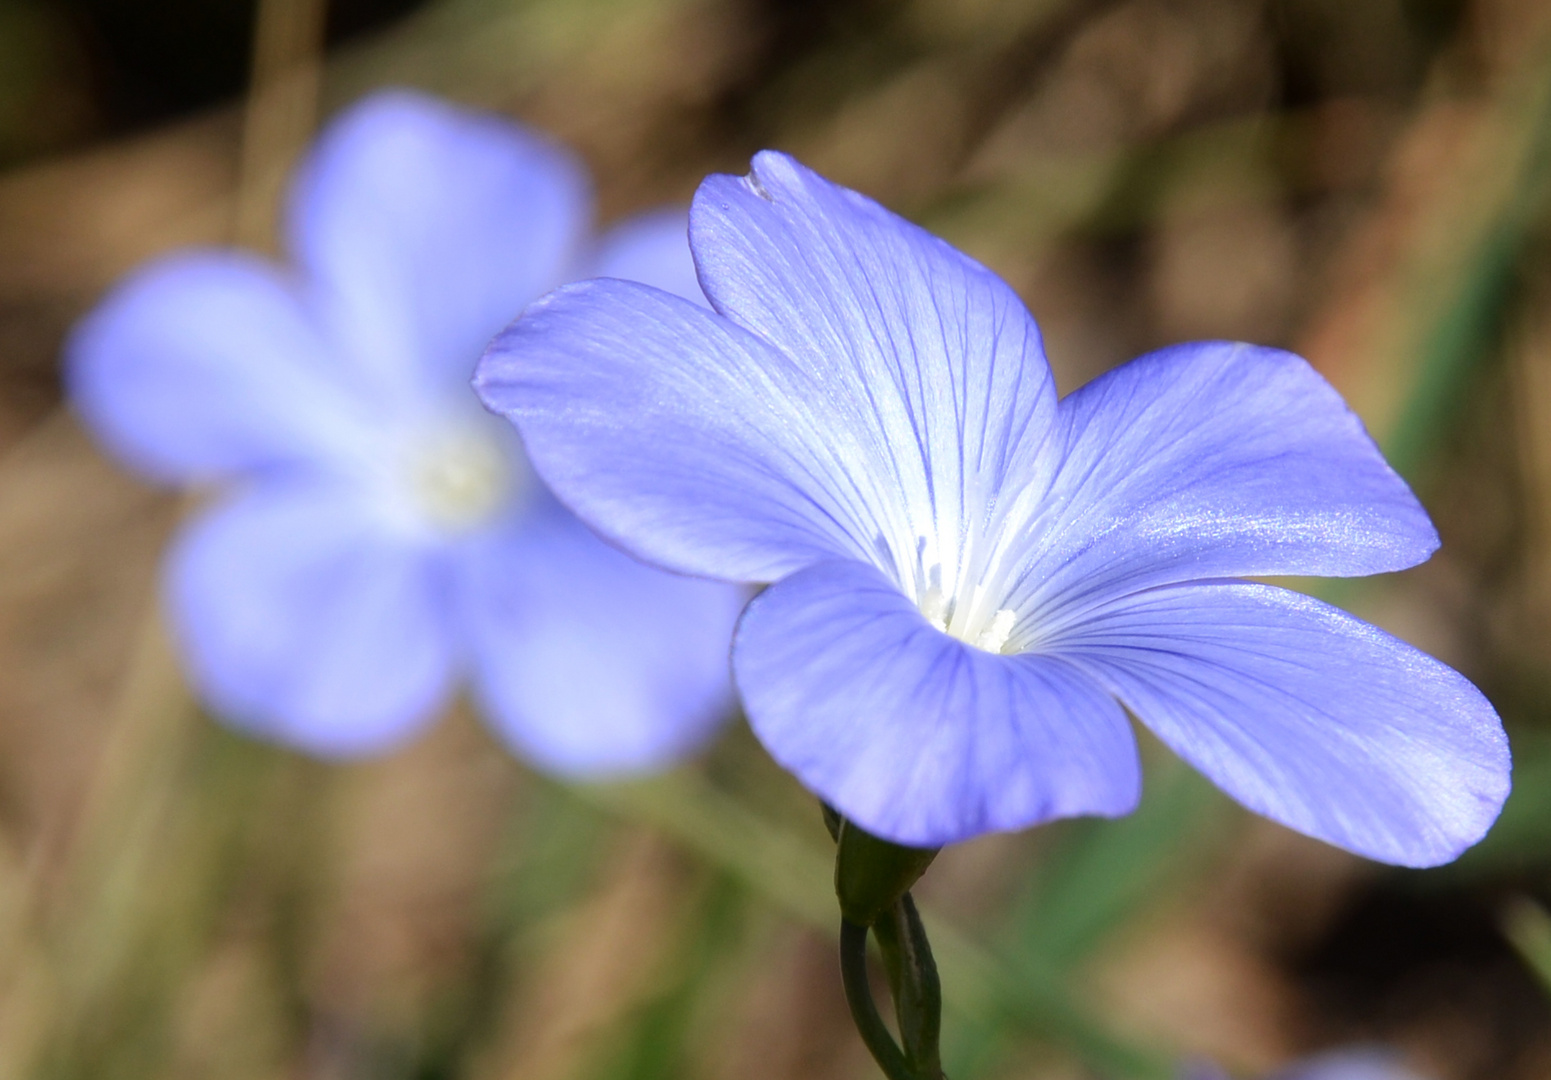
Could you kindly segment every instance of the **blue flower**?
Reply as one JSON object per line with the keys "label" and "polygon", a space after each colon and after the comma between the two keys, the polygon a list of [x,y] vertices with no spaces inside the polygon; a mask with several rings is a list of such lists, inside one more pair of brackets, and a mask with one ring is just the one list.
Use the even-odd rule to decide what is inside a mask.
{"label": "blue flower", "polygon": [[[1415,1074],[1404,1068],[1394,1054],[1379,1048],[1358,1048],[1329,1051],[1304,1059],[1270,1075],[1266,1080],[1418,1080]],[[1203,1062],[1190,1065],[1183,1070],[1180,1080],[1230,1080],[1228,1074],[1211,1063]]]}
{"label": "blue flower", "polygon": [[508,425],[485,413],[467,384],[481,349],[524,305],[547,289],[588,271],[627,273],[698,298],[681,211],[641,218],[592,243],[587,176],[566,152],[516,125],[405,92],[386,92],[357,105],[328,127],[299,171],[289,200],[288,239],[294,270],[230,250],[180,253],[137,271],[81,323],[68,348],[69,389],[76,409],[107,446],[150,477],[178,483],[235,480],[235,488],[185,528],[168,557],[165,593],[194,686],[222,717],[252,732],[332,757],[376,751],[404,740],[427,722],[463,678],[511,745],[543,767],[586,774],[658,766],[700,743],[732,702],[726,650],[745,592],[648,568],[600,542],[555,502],[533,476]]}
{"label": "blue flower", "polygon": [[712,312],[639,284],[600,280],[567,286],[532,307],[486,352],[475,381],[486,403],[517,423],[537,469],[581,519],[638,556],[679,571],[770,585],[744,612],[733,647],[734,675],[752,726],[774,757],[849,819],[887,840],[926,847],[1073,814],[1124,814],[1139,799],[1139,754],[1121,704],[1245,806],[1308,834],[1377,859],[1419,866],[1447,861],[1486,832],[1509,789],[1507,741],[1491,705],[1459,674],[1380,631],[1299,593],[1235,579],[1263,574],[1366,575],[1424,561],[1438,544],[1427,515],[1335,393],[1301,358],[1273,349],[1217,341],[1171,347],[1128,363],[1058,401],[1035,322],[1005,282],[945,243],[778,153],[764,152],[747,178],[708,177],[691,209],[691,245]]}
{"label": "blue flower", "polygon": [[1418,1080],[1415,1074],[1402,1066],[1395,1055],[1382,1049],[1368,1048],[1330,1051],[1305,1059],[1274,1074],[1272,1080]]}

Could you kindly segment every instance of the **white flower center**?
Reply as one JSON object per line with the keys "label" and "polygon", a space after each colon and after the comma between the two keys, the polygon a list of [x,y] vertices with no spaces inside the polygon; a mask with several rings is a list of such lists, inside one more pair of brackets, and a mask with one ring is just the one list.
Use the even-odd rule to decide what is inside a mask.
{"label": "white flower center", "polygon": [[515,479],[512,461],[494,432],[479,424],[448,429],[418,443],[409,455],[409,490],[420,514],[432,525],[448,532],[462,532],[486,522],[507,499]]}
{"label": "white flower center", "polygon": [[926,619],[940,630],[985,651],[998,654],[1004,652],[1017,622],[1016,612],[1007,608],[993,608],[987,602],[986,591],[983,586],[975,586],[967,604],[943,589],[941,565],[935,565],[925,574],[926,586],[920,595],[919,608]]}

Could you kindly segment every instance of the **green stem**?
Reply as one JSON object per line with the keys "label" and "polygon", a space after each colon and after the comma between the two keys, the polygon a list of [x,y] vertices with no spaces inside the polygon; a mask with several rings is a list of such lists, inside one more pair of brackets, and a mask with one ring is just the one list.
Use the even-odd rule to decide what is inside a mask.
{"label": "green stem", "polygon": [[[933,860],[939,850],[904,846],[876,837],[840,816],[827,804],[823,806],[825,822],[837,843],[835,882],[844,926],[859,928],[856,940],[842,945],[856,954],[842,961],[848,998],[860,1032],[876,1060],[887,1072],[901,1054],[905,1071],[916,1080],[942,1080],[939,1043],[942,1003],[940,982],[927,937],[909,890]],[[883,955],[903,1050],[896,1046],[882,1026],[865,979],[865,944],[868,928],[874,934]]]}
{"label": "green stem", "polygon": [[884,1024],[872,995],[867,969],[866,948],[868,928],[843,918],[841,923],[840,940],[841,969],[846,998],[857,1030],[872,1056],[889,1080],[919,1080],[907,1064],[905,1056]]}
{"label": "green stem", "polygon": [[[834,892],[822,886],[830,872],[829,857],[794,830],[775,824],[743,802],[723,792],[694,772],[683,770],[646,781],[569,788],[582,799],[636,821],[647,822],[749,886],[779,908],[814,928],[833,933]],[[1066,1045],[1076,1051],[1094,1071],[1129,1080],[1171,1080],[1175,1069],[1169,1055],[1125,1041],[1074,1001],[1058,973],[1014,963],[967,938],[949,922],[939,919],[933,924],[934,952],[955,991],[950,1006],[959,1017],[994,1017],[998,1023]]]}
{"label": "green stem", "polygon": [[925,1080],[941,1080],[940,1036],[942,1001],[940,981],[927,937],[912,897],[908,892],[871,927],[885,959],[901,1038],[905,1055],[913,1070]]}

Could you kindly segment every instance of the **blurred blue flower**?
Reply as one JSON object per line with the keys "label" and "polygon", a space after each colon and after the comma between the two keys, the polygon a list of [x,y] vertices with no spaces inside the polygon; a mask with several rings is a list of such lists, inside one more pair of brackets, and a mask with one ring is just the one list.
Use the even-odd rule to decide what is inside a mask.
{"label": "blurred blue flower", "polygon": [[486,403],[518,424],[538,471],[583,519],[630,551],[669,568],[742,582],[774,582],[743,615],[733,650],[734,675],[753,727],[774,756],[841,813],[888,840],[925,847],[1074,814],[1124,814],[1139,799],[1138,751],[1120,703],[1242,804],[1303,832],[1377,859],[1419,866],[1447,861],[1482,836],[1509,789],[1507,741],[1492,707],[1464,677],[1386,634],[1299,593],[1233,579],[1261,574],[1365,575],[1422,562],[1438,545],[1427,515],[1332,389],[1301,359],[1278,350],[1216,341],[1167,348],[1120,367],[1058,402],[1035,322],[1005,282],[940,240],[780,154],[765,152],[748,177],[710,176],[691,209],[691,244],[713,313],[643,285],[607,280],[570,285],[535,305],[486,352],[475,381]]}
{"label": "blurred blue flower", "polygon": [[[1349,1048],[1326,1052],[1304,1059],[1270,1075],[1266,1080],[1420,1080],[1415,1074],[1403,1067],[1394,1053],[1378,1048]],[[1186,1066],[1181,1075],[1181,1080],[1230,1080],[1229,1074],[1212,1064],[1203,1062]]]}
{"label": "blurred blue flower", "polygon": [[1271,1080],[1420,1080],[1415,1074],[1401,1065],[1396,1055],[1379,1048],[1362,1048],[1331,1051],[1308,1058],[1274,1074]]}
{"label": "blurred blue flower", "polygon": [[463,677],[509,744],[539,764],[566,773],[594,773],[659,766],[701,742],[732,702],[726,652],[743,591],[647,568],[600,542],[559,506],[531,474],[510,427],[484,412],[467,383],[486,341],[544,290],[588,272],[623,272],[698,299],[683,210],[639,218],[592,243],[588,179],[570,154],[514,124],[405,92],[383,92],[350,109],[325,131],[293,181],[287,226],[294,271],[233,250],[180,253],[137,271],[81,323],[68,348],[69,388],[76,410],[119,457],[154,478],[180,483],[236,479],[236,488],[186,527],[170,554],[166,576],[171,615],[196,687],[219,714],[243,728],[326,756],[368,753],[402,741],[429,720]]}

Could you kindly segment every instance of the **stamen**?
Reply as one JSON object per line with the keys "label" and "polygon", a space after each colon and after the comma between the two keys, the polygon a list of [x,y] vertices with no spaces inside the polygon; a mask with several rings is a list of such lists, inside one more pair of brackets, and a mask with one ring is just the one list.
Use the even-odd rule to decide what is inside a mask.
{"label": "stamen", "polygon": [[996,611],[989,623],[976,639],[974,643],[977,647],[989,652],[996,653],[1002,652],[1014,628],[1017,616],[1013,610],[1004,608]]}
{"label": "stamen", "polygon": [[[935,563],[928,568],[923,560],[916,565],[914,577],[919,584],[918,607],[924,617],[939,630],[988,652],[999,653],[1004,649],[1015,627],[1017,616],[1012,608],[993,609],[996,596],[984,582],[973,586],[965,597],[957,586],[951,590],[943,588],[943,567]],[[922,541],[917,552],[924,553],[926,545]]]}
{"label": "stamen", "polygon": [[924,617],[940,630],[947,632],[950,612],[949,600],[938,585],[931,585],[920,601],[920,609]]}

